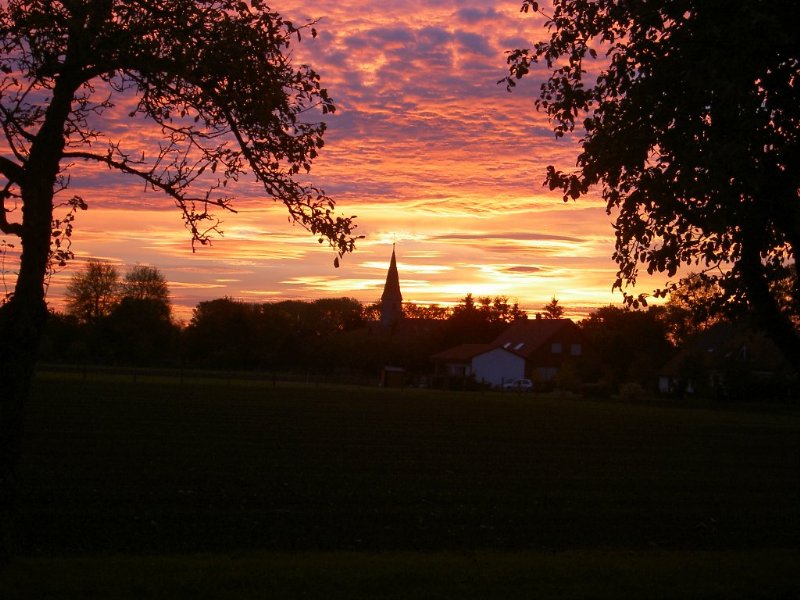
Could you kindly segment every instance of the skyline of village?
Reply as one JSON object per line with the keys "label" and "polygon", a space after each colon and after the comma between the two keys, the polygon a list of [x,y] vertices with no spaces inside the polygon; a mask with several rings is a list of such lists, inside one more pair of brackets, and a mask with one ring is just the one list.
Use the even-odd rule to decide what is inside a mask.
{"label": "skyline of village", "polygon": [[[178,325],[186,326],[201,303],[222,299],[250,304],[273,303],[288,301],[312,302],[316,300],[337,299],[353,299],[366,307],[382,305],[388,281],[393,272],[400,290],[404,291],[407,285],[402,271],[406,265],[396,258],[399,254],[396,243],[392,243],[390,257],[383,266],[383,270],[370,285],[367,294],[348,294],[346,290],[338,294],[307,296],[290,295],[285,297],[271,294],[246,296],[214,295],[200,296],[194,305],[182,301],[181,284],[177,283],[177,292],[173,288],[174,282],[168,281],[172,317]],[[419,300],[402,296],[399,303],[404,307],[413,307],[451,310],[461,304],[468,296],[477,301],[482,298],[501,298],[516,306],[531,319],[543,312],[547,305],[555,300],[564,312],[564,317],[576,321],[584,319],[604,307],[626,308],[618,292],[608,303],[572,304],[563,302],[562,296],[556,293],[542,296],[541,300],[530,300],[525,305],[517,296],[493,292],[490,284],[479,293],[468,290],[444,300]],[[90,261],[111,265],[118,273],[137,267],[153,268],[165,276],[165,271],[158,265],[137,262],[132,264],[120,264],[91,257],[81,260],[73,261],[68,268],[60,271],[53,278],[57,280],[68,279],[58,283],[58,295],[48,294],[48,304],[51,310],[60,313],[69,313],[67,286],[69,282],[84,275]],[[653,299],[653,305],[663,304],[664,300]],[[375,270],[382,268],[376,260]]]}

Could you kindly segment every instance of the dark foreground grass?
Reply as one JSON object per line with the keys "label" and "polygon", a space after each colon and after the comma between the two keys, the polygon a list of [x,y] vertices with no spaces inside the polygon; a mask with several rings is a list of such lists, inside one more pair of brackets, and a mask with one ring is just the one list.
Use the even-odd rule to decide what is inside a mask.
{"label": "dark foreground grass", "polygon": [[[318,598],[327,587],[355,590],[349,582],[377,587],[382,594],[345,593],[337,597],[448,597],[424,590],[446,590],[463,580],[469,589],[525,589],[567,598],[571,587],[630,591],[651,581],[662,597],[793,597],[800,594],[800,577],[794,573],[800,536],[800,412],[795,408],[718,407],[711,409],[547,399],[533,396],[449,394],[430,391],[268,386],[263,384],[94,381],[40,378],[30,407],[24,454],[18,538],[22,559],[5,574],[6,580],[51,582],[63,591],[84,584],[107,590],[119,581],[119,597],[175,597],[161,590],[206,581],[184,597],[224,597],[225,591],[277,588],[290,591],[307,579],[316,591],[277,596]],[[685,594],[668,594],[677,584],[689,585]],[[630,580],[624,573],[638,570],[643,574]],[[408,584],[419,593],[399,593]],[[88,591],[80,597],[108,597]],[[36,570],[55,576],[35,578]]]}
{"label": "dark foreground grass", "polygon": [[480,600],[530,598],[618,600],[623,598],[664,599],[787,600],[797,598],[800,591],[796,574],[800,553],[760,550],[751,552],[663,552],[621,553],[596,551],[548,553],[361,553],[261,554],[232,557],[215,555],[188,556],[33,559],[18,560],[6,574],[0,573],[0,593],[5,600],[93,598],[135,600],[191,598],[195,600],[302,599],[309,600],[438,599]]}

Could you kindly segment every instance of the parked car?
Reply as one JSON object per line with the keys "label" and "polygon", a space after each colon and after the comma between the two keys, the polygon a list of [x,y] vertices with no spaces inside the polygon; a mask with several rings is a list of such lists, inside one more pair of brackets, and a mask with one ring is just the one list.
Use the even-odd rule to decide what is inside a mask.
{"label": "parked car", "polygon": [[506,390],[524,391],[529,392],[533,391],[534,387],[533,383],[530,379],[520,378],[511,381],[503,384],[503,389]]}

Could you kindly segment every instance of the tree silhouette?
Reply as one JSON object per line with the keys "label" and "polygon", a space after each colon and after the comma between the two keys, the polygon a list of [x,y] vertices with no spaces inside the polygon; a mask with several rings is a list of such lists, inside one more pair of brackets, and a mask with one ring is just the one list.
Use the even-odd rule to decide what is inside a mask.
{"label": "tree silhouette", "polygon": [[658,370],[672,356],[673,348],[668,340],[668,326],[661,317],[658,307],[650,307],[646,310],[632,310],[628,307],[606,306],[598,309],[587,318],[579,323],[590,349],[585,358],[584,366],[590,378],[597,379],[614,388],[626,382],[636,382],[650,389],[655,381]]}
{"label": "tree silhouette", "polygon": [[[8,505],[22,426],[22,411],[46,314],[43,284],[51,259],[63,260],[68,249],[53,243],[64,236],[64,219],[54,215],[54,205],[84,208],[83,198],[62,199],[70,180],[105,168],[137,178],[149,189],[165,194],[178,208],[194,243],[206,243],[219,226],[212,210],[233,210],[228,184],[250,172],[263,187],[265,195],[283,203],[291,219],[329,243],[339,256],[353,249],[352,218],[334,216],[334,202],[317,187],[299,182],[323,145],[324,124],[318,119],[335,108],[316,72],[306,65],[294,66],[289,59],[291,45],[305,31],[315,35],[312,25],[294,26],[259,0],[62,0],[8,0],[0,5],[0,121],[4,138],[0,151],[0,232],[20,239],[21,254],[13,296],[0,310],[0,454],[0,511]],[[103,126],[124,119],[138,119],[137,138],[120,138],[113,127],[104,132]]]}
{"label": "tree silhouette", "polygon": [[554,295],[550,302],[542,307],[546,318],[553,319],[559,319],[563,317],[565,310],[561,305],[560,307],[557,300]]}
{"label": "tree silhouette", "polygon": [[142,299],[148,299],[160,302],[170,305],[168,284],[163,274],[157,267],[146,265],[136,265],[126,272],[122,285],[121,296],[142,300]]}
{"label": "tree silhouette", "polygon": [[158,314],[163,321],[170,322],[172,312],[172,308],[168,283],[162,272],[156,266],[142,265],[136,265],[127,271],[121,285],[120,297],[122,302],[126,302],[132,307],[141,306],[146,312]]}
{"label": "tree silhouette", "polygon": [[[797,134],[800,117],[800,49],[795,17],[797,2],[786,0],[764,3],[694,2],[684,0],[656,3],[615,0],[553,0],[550,14],[545,15],[549,37],[528,48],[510,52],[507,87],[536,69],[544,78],[535,107],[550,117],[557,137],[582,129],[576,170],[568,173],[549,165],[545,184],[562,191],[564,200],[580,198],[597,184],[611,214],[615,214],[617,278],[614,287],[622,289],[634,307],[646,300],[626,293],[627,286],[636,283],[640,268],[674,277],[682,267],[703,272],[725,292],[725,302],[747,304],[793,364],[800,364],[800,335],[776,293],[775,281],[786,277],[786,267],[794,264],[800,244],[800,157]],[[794,308],[800,301],[800,283],[795,275],[784,289],[792,295]],[[538,2],[523,0],[522,11],[544,13]],[[654,295],[664,297],[674,285],[669,280]]]}
{"label": "tree silhouette", "polygon": [[125,296],[114,307],[108,317],[99,322],[99,351],[104,353],[105,359],[117,363],[140,365],[163,365],[177,362],[177,357],[169,355],[174,348],[179,330],[172,322],[169,305],[152,298],[137,298]]}
{"label": "tree silhouette", "polygon": [[82,271],[74,273],[66,289],[67,309],[68,313],[84,323],[93,323],[101,318],[109,315],[120,297],[120,285],[118,271],[113,265],[90,259]]}
{"label": "tree silhouette", "polygon": [[454,307],[447,320],[444,330],[445,339],[449,345],[476,342],[488,342],[503,330],[507,324],[519,319],[527,318],[525,311],[521,309],[517,303],[509,304],[509,299],[504,296],[497,296],[493,298],[488,296],[476,298],[470,293],[460,300],[459,304]]}
{"label": "tree silhouette", "polygon": [[695,334],[715,324],[733,316],[722,303],[724,295],[718,284],[701,274],[692,273],[680,280],[678,284],[671,292],[668,300],[663,307],[662,319],[667,323],[672,341],[677,345],[683,345]]}

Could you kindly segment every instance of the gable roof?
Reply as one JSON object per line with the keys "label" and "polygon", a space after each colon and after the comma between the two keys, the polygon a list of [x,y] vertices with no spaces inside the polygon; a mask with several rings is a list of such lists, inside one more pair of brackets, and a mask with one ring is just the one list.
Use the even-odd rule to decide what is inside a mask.
{"label": "gable roof", "polygon": [[503,348],[526,358],[547,343],[558,334],[567,329],[578,327],[569,319],[534,319],[530,320],[516,320],[493,341],[491,346]]}

